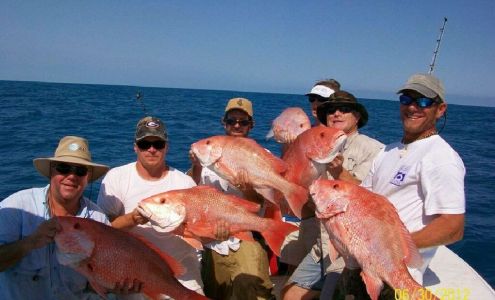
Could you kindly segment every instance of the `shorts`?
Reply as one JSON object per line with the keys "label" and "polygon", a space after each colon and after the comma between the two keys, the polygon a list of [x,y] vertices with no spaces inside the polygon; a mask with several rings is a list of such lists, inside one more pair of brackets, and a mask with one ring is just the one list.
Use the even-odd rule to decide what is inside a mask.
{"label": "shorts", "polygon": [[280,262],[295,266],[299,265],[306,255],[311,249],[319,235],[319,221],[315,218],[309,218],[298,222],[298,220],[287,220],[285,221],[299,227],[299,230],[291,233],[287,235],[281,248]]}
{"label": "shorts", "polygon": [[321,290],[326,276],[322,274],[322,267],[319,262],[315,262],[311,255],[312,254],[307,254],[301,262],[288,280],[287,284],[294,284],[305,289],[317,290]]}

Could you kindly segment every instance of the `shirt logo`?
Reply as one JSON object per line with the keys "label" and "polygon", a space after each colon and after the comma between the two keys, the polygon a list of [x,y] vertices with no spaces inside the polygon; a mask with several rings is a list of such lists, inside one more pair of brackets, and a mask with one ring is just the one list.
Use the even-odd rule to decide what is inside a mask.
{"label": "shirt logo", "polygon": [[402,166],[390,182],[392,184],[397,186],[401,186],[403,184],[409,170],[409,167]]}

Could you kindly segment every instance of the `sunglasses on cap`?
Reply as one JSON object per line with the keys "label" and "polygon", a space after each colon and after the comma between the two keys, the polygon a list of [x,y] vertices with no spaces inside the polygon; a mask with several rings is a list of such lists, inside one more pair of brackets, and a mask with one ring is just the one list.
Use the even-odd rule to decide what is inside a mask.
{"label": "sunglasses on cap", "polygon": [[73,165],[72,165],[65,163],[59,163],[54,166],[54,167],[56,171],[60,174],[64,175],[73,174],[80,177],[86,176],[88,172],[88,168],[83,166]]}
{"label": "sunglasses on cap", "polygon": [[241,120],[237,119],[233,119],[227,118],[229,119],[225,119],[225,123],[228,125],[233,126],[236,124],[238,124],[243,127],[247,126],[251,124],[251,121],[247,119],[243,119]]}
{"label": "sunglasses on cap", "polygon": [[143,140],[139,140],[141,141],[137,141],[136,144],[140,150],[147,150],[152,146],[157,150],[161,150],[165,148],[166,142],[162,140],[151,141]]}
{"label": "sunglasses on cap", "polygon": [[437,103],[437,101],[433,99],[425,97],[413,98],[409,96],[405,95],[400,95],[399,99],[401,104],[404,105],[409,105],[415,102],[417,106],[421,108],[426,108],[431,106],[435,103]]}
{"label": "sunglasses on cap", "polygon": [[316,95],[310,95],[308,96],[308,100],[311,104],[312,103],[316,101],[321,103],[322,102],[326,102],[330,100],[327,98]]}
{"label": "sunglasses on cap", "polygon": [[330,106],[325,110],[327,115],[332,114],[334,114],[337,110],[341,112],[342,113],[349,113],[355,110],[354,109],[354,108],[350,106],[342,105],[340,106]]}

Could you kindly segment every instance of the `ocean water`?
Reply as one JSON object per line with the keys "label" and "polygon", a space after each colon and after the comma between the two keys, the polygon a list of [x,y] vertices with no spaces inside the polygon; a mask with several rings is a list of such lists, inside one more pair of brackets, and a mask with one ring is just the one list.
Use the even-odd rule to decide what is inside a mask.
{"label": "ocean water", "polygon": [[[174,167],[185,172],[190,166],[188,151],[191,143],[207,136],[224,133],[220,122],[226,102],[233,97],[245,97],[253,100],[255,124],[250,136],[276,154],[280,153],[278,144],[264,139],[272,121],[285,107],[296,106],[304,108],[309,114],[309,105],[304,95],[297,95],[224,91],[97,85],[67,84],[11,81],[0,81],[0,156],[2,160],[0,170],[0,200],[21,189],[45,185],[48,181],[39,175],[33,166],[32,159],[39,157],[51,157],[60,138],[66,135],[76,135],[88,138],[94,161],[115,167],[135,160],[133,139],[136,122],[146,114],[158,116],[164,121],[169,131],[170,143],[167,162]],[[488,281],[491,286],[495,287],[495,245],[494,206],[495,178],[493,168],[495,164],[495,108],[453,105],[449,105],[447,121],[441,134],[462,157],[467,171],[466,181],[467,213],[464,239],[449,247],[464,259]],[[360,131],[387,144],[399,140],[402,134],[398,111],[398,101],[370,99],[360,99],[367,108],[370,116],[369,123]],[[95,200],[99,187],[99,181],[87,188],[86,195]],[[142,102],[136,99],[137,92],[142,94]]]}

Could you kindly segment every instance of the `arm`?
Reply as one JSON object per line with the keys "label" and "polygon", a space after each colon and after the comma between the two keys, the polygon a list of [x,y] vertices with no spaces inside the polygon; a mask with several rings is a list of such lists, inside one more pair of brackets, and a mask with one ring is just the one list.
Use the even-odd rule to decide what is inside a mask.
{"label": "arm", "polygon": [[434,246],[451,244],[462,239],[464,232],[464,214],[439,214],[432,222],[422,229],[416,232],[412,233],[413,240],[418,248],[424,248]]}
{"label": "arm", "polygon": [[0,245],[0,271],[4,271],[8,268],[14,265],[31,252],[32,250],[41,248],[52,242],[57,231],[60,230],[60,226],[54,218],[41,223],[34,233],[20,240],[8,244]]}
{"label": "arm", "polygon": [[123,230],[127,231],[140,224],[144,224],[148,222],[148,218],[144,217],[137,209],[135,209],[131,212],[120,216],[118,216],[111,220],[111,223],[112,227]]}
{"label": "arm", "polygon": [[190,150],[189,153],[189,157],[192,163],[192,165],[187,174],[188,175],[193,179],[196,184],[199,184],[201,179],[202,167],[192,150]]}

